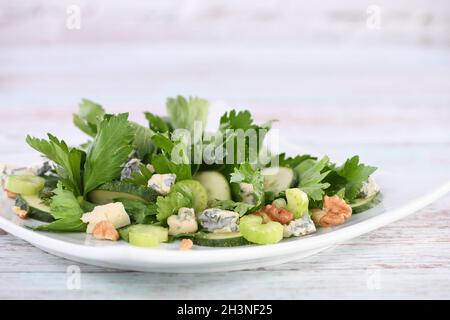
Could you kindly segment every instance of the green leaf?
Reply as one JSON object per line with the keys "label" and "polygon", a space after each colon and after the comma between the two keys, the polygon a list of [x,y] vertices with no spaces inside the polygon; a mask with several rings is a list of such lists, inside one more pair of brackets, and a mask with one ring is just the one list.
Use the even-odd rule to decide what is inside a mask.
{"label": "green leaf", "polygon": [[345,184],[340,186],[341,188],[345,188],[345,201],[350,202],[356,198],[362,188],[363,182],[367,180],[372,173],[376,171],[377,167],[367,166],[359,162],[359,156],[354,156],[346,161],[342,166],[336,169],[336,173],[341,177],[345,179]]}
{"label": "green leaf", "polygon": [[308,194],[309,198],[315,201],[320,201],[325,193],[324,190],[328,188],[330,184],[323,181],[330,171],[323,171],[329,162],[329,158],[325,155],[320,161],[311,159],[306,160],[300,163],[295,169],[299,177],[299,183],[298,187],[306,193]]}
{"label": "green leaf", "polygon": [[192,133],[194,129],[194,122],[199,121],[202,125],[203,130],[205,129],[207,120],[209,108],[209,103],[207,100],[196,97],[190,97],[186,98],[182,96],[178,96],[175,98],[168,98],[166,104],[168,113],[170,117],[172,125],[176,129],[187,129]]}
{"label": "green leaf", "polygon": [[145,112],[144,114],[149,123],[149,126],[151,130],[162,133],[169,132],[170,128],[169,124],[163,118],[153,114],[154,113],[149,112]]}
{"label": "green leaf", "polygon": [[57,169],[57,173],[64,186],[78,196],[82,194],[81,169],[84,162],[85,156],[84,152],[75,148],[69,148],[64,141],[60,141],[52,135],[48,133],[49,140],[35,138],[28,135],[26,141],[30,146],[58,165]]}
{"label": "green leaf", "polygon": [[127,119],[129,115],[125,113],[105,118],[100,124],[98,133],[89,149],[86,160],[84,175],[84,193],[85,195],[99,186],[104,183],[112,181],[120,175],[123,166],[133,149],[130,143],[133,137],[131,128]]}
{"label": "green leaf", "polygon": [[97,130],[98,125],[103,119],[105,115],[105,112],[102,106],[92,101],[86,99],[82,99],[82,101],[79,105],[79,113],[73,115],[73,121],[76,126],[85,133],[93,137],[95,137]]}
{"label": "green leaf", "polygon": [[52,198],[50,206],[50,214],[57,220],[51,223],[43,225],[37,227],[36,230],[44,231],[65,232],[82,232],[86,230],[86,224],[81,221],[81,217],[83,212],[77,199],[73,193],[58,186],[58,188],[53,191],[55,194]]}
{"label": "green leaf", "polygon": [[165,197],[159,196],[156,203],[157,207],[157,218],[161,223],[166,224],[167,218],[174,214],[177,214],[180,208],[184,207],[193,208],[193,196],[191,192],[187,187],[183,186],[178,186]]}
{"label": "green leaf", "polygon": [[124,182],[133,183],[131,184],[147,186],[148,182],[152,175],[150,171],[147,167],[147,166],[141,163],[140,165],[139,163],[139,170],[137,171],[132,172],[130,177],[122,180]]}
{"label": "green leaf", "polygon": [[232,200],[224,200],[220,201],[216,201],[212,206],[212,207],[237,212],[241,217],[248,213],[249,211],[253,209],[254,206],[250,204],[242,202],[236,202]]}
{"label": "green leaf", "polygon": [[155,203],[149,204],[140,201],[122,198],[119,198],[114,200],[117,202],[121,202],[124,206],[126,211],[130,216],[130,217],[135,223],[142,224],[150,224],[156,221],[157,207]]}
{"label": "green leaf", "polygon": [[[186,153],[186,148],[180,140],[175,142],[171,140],[164,134],[156,133],[152,138],[153,143],[159,148],[161,149],[162,154],[157,154],[153,156],[151,162],[155,170],[158,174],[173,173],[177,174],[177,181],[185,180],[192,178],[191,166],[189,163],[189,159]],[[174,149],[180,152],[177,156],[176,162],[172,157]]]}
{"label": "green leaf", "polygon": [[260,170],[254,169],[252,167],[249,163],[244,163],[239,166],[239,168],[235,168],[231,176],[230,182],[239,184],[242,183],[248,183],[253,185],[253,194],[255,198],[256,202],[252,207],[246,211],[253,211],[261,207],[264,203],[265,192],[264,191],[264,179],[262,175]]}
{"label": "green leaf", "polygon": [[[237,112],[233,110],[221,116],[219,130],[224,136],[224,140],[217,148],[222,148],[225,161],[222,162],[225,163],[230,164],[230,153],[233,152],[234,156],[232,160],[232,164],[240,164],[246,162],[254,164],[258,163],[258,157],[263,146],[264,138],[271,128],[272,120],[262,125],[258,125],[254,124],[250,111],[243,111]],[[238,146],[245,145],[245,150]],[[232,146],[232,150],[228,149]]]}
{"label": "green leaf", "polygon": [[316,160],[317,160],[317,158],[307,154],[303,155],[298,155],[294,157],[286,157],[286,153],[283,153],[278,155],[278,162],[280,167],[284,167],[295,168],[302,162],[309,159]]}
{"label": "green leaf", "polygon": [[154,150],[154,146],[152,142],[152,137],[154,134],[154,132],[148,128],[142,126],[136,123],[130,122],[130,125],[132,129],[134,137],[132,143],[133,147],[137,154],[137,158],[143,159],[152,154]]}

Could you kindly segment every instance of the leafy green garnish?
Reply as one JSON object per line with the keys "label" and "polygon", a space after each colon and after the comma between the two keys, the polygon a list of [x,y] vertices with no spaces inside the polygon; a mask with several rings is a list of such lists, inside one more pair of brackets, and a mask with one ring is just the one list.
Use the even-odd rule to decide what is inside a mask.
{"label": "leafy green garnish", "polygon": [[132,130],[132,133],[134,137],[132,143],[133,147],[136,152],[137,157],[140,159],[144,159],[154,153],[154,146],[151,139],[154,134],[154,132],[148,128],[142,126],[133,122],[129,122]]}
{"label": "leafy green garnish", "polygon": [[[254,164],[258,163],[258,157],[263,145],[263,142],[266,135],[271,128],[272,121],[266,123],[262,125],[258,125],[254,123],[250,112],[248,110],[237,112],[233,110],[221,116],[219,129],[224,135],[224,140],[222,146],[218,146],[224,149],[223,154],[227,160],[222,163],[229,163],[231,159],[234,165],[235,165],[247,162]],[[230,153],[233,152],[233,156],[232,160]],[[245,148],[240,147],[243,144]],[[231,146],[233,150],[228,149]]]}
{"label": "leafy green garnish", "polygon": [[[161,149],[161,154],[154,155],[151,162],[156,172],[160,174],[172,173],[176,174],[178,181],[184,180],[192,178],[191,167],[188,156],[186,154],[186,148],[181,141],[173,141],[163,134],[157,133],[152,138],[153,143],[159,148]],[[173,159],[173,155],[176,155],[177,160]]]}
{"label": "leafy green garnish", "polygon": [[124,113],[106,118],[100,123],[98,133],[93,143],[89,148],[86,160],[84,175],[84,193],[85,195],[99,186],[116,178],[120,173],[125,162],[133,149],[131,145],[132,134],[128,120],[128,114]]}
{"label": "leafy green garnish", "polygon": [[341,166],[334,169],[327,178],[326,181],[331,184],[330,193],[336,194],[339,191],[345,195],[345,200],[349,202],[353,201],[357,196],[362,188],[363,182],[367,180],[372,173],[376,171],[377,167],[367,166],[358,162],[360,161],[359,156],[355,156],[350,158]]}
{"label": "leafy green garnish", "polygon": [[52,199],[50,206],[50,213],[55,218],[54,222],[36,227],[36,230],[44,231],[67,232],[82,232],[86,230],[86,224],[81,221],[81,217],[83,213],[78,201],[74,194],[68,190],[63,189],[62,186],[58,186],[58,188],[53,191],[55,194]]}
{"label": "leafy green garnish", "polygon": [[165,133],[170,131],[170,126],[168,122],[164,119],[150,112],[145,112],[144,114],[149,123],[149,128],[155,132]]}
{"label": "leafy green garnish", "polygon": [[211,207],[220,209],[233,211],[239,213],[240,216],[243,216],[248,213],[248,212],[254,208],[254,205],[242,202],[236,202],[232,200],[223,200],[219,201],[216,201],[212,203]]}
{"label": "leafy green garnish", "polygon": [[139,224],[150,224],[156,221],[157,207],[155,203],[148,204],[141,201],[122,198],[114,199],[116,202],[120,202],[123,204],[126,211],[130,216],[131,220]]}
{"label": "leafy green garnish", "polygon": [[182,96],[178,96],[175,98],[168,98],[166,104],[168,113],[170,117],[172,125],[176,129],[186,129],[193,132],[196,121],[200,122],[204,131],[208,115],[209,107],[209,102],[204,99],[196,97],[190,97],[186,98]]}
{"label": "leafy green garnish", "polygon": [[141,163],[139,165],[139,170],[137,171],[132,172],[130,177],[122,180],[124,182],[131,183],[136,185],[140,185],[147,186],[148,182],[152,175],[152,172],[148,169],[146,165],[145,165]]}
{"label": "leafy green garnish", "polygon": [[[253,169],[249,163],[243,163],[237,169],[236,167],[231,175],[230,182],[238,184],[243,183],[250,183],[253,187],[253,195],[255,199],[255,203],[247,211],[255,210],[261,207],[264,203],[264,179],[262,175],[260,170]],[[240,209],[243,210],[245,206],[241,206]]]}
{"label": "leafy green garnish", "polygon": [[64,141],[60,141],[54,136],[48,133],[49,140],[35,138],[28,135],[26,141],[30,146],[58,165],[57,169],[57,173],[63,185],[77,196],[82,194],[81,168],[84,163],[85,156],[84,152],[75,148],[69,148]]}
{"label": "leafy green garnish", "polygon": [[94,138],[97,132],[97,128],[98,124],[102,121],[105,115],[105,111],[102,106],[92,101],[86,99],[82,99],[82,101],[79,105],[79,113],[73,115],[73,121],[76,126],[85,133]]}
{"label": "leafy green garnish", "polygon": [[329,162],[329,158],[326,156],[319,160],[308,159],[302,162],[298,165],[295,169],[299,177],[299,183],[298,187],[306,193],[309,197],[311,199],[315,201],[320,201],[325,193],[324,190],[328,188],[330,184],[323,181],[330,171],[323,171]]}
{"label": "leafy green garnish", "polygon": [[161,223],[166,224],[167,218],[174,214],[177,214],[180,208],[184,207],[193,208],[193,197],[192,193],[188,187],[182,186],[176,186],[166,197],[159,196],[156,203],[157,207],[157,218]]}
{"label": "leafy green garnish", "polygon": [[296,168],[299,164],[308,159],[317,160],[317,158],[307,154],[303,155],[298,155],[294,157],[286,157],[286,153],[282,153],[278,155],[278,162],[280,167],[283,167]]}

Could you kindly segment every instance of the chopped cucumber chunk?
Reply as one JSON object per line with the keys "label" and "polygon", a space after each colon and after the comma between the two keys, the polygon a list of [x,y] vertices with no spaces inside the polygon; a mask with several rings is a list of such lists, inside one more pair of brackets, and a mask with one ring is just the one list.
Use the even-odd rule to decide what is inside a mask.
{"label": "chopped cucumber chunk", "polygon": [[128,239],[130,244],[141,247],[154,247],[159,246],[160,243],[168,241],[168,229],[163,227],[150,225],[135,225],[131,226],[128,232]]}
{"label": "chopped cucumber chunk", "polygon": [[14,193],[24,195],[38,195],[40,191],[44,188],[45,183],[45,179],[41,177],[32,175],[12,175],[7,178],[5,185],[5,189]]}
{"label": "chopped cucumber chunk", "polygon": [[208,204],[214,203],[217,200],[221,201],[224,200],[231,200],[231,191],[230,186],[225,176],[220,173],[216,171],[203,171],[194,176],[194,179],[200,182],[205,188],[207,192],[208,198]]}
{"label": "chopped cucumber chunk", "polygon": [[268,168],[264,168],[261,172],[264,178],[264,192],[271,192],[276,195],[295,185],[297,180],[296,175],[293,169],[286,167],[272,167]]}
{"label": "chopped cucumber chunk", "polygon": [[34,195],[17,195],[15,205],[21,209],[27,211],[30,218],[45,222],[53,222],[54,220],[53,216],[50,213],[50,207],[42,203],[42,200],[38,196]]}
{"label": "chopped cucumber chunk", "polygon": [[352,209],[352,213],[355,214],[368,210],[380,203],[381,201],[380,192],[373,194],[368,197],[364,198],[358,198],[353,201],[355,202],[350,203],[350,205]]}
{"label": "chopped cucumber chunk", "polygon": [[176,186],[184,186],[188,188],[192,192],[193,198],[193,208],[196,213],[199,213],[206,209],[208,202],[208,194],[206,189],[199,181],[193,180],[184,180],[177,183],[176,183],[175,187],[174,187],[176,191]]}
{"label": "chopped cucumber chunk", "polygon": [[201,246],[216,247],[225,247],[240,246],[249,244],[249,241],[246,240],[240,232],[230,232],[228,233],[200,233],[196,234],[193,240],[194,243]]}

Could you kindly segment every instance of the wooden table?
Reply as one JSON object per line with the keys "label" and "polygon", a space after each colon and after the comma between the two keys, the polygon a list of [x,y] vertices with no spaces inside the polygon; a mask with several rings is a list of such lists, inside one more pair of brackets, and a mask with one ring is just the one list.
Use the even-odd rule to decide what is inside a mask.
{"label": "wooden table", "polygon": [[[447,49],[407,48],[386,47],[381,49],[341,47],[337,52],[333,47],[274,46],[269,48],[260,46],[204,44],[200,47],[186,44],[167,46],[163,44],[108,47],[90,44],[83,47],[55,46],[13,47],[0,49],[0,157],[0,161],[28,163],[38,158],[22,141],[26,133],[41,136],[48,131],[77,144],[86,139],[70,125],[70,116],[82,96],[103,102],[110,111],[127,110],[135,114],[139,111],[150,110],[163,111],[164,96],[182,93],[204,95],[214,101],[213,117],[217,117],[226,105],[250,107],[258,121],[280,118],[285,133],[295,137],[300,152],[327,153],[341,161],[343,154],[360,154],[365,161],[375,163],[382,171],[384,162],[400,166],[415,164],[417,169],[426,167],[435,173],[450,177],[450,61]],[[213,299],[408,298],[450,298],[450,194],[410,217],[305,259],[274,267],[235,272],[193,275],[126,272],[81,265],[81,289],[67,290],[67,268],[75,263],[50,255],[0,230],[0,298],[61,299],[76,298],[196,299],[209,298]]]}

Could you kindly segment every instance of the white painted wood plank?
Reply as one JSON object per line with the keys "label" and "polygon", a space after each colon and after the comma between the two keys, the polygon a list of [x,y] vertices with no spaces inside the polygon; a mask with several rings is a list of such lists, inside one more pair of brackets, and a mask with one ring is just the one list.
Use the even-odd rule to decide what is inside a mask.
{"label": "white painted wood plank", "polygon": [[67,277],[66,268],[74,263],[48,255],[22,241],[9,236],[0,236],[0,298],[83,298],[168,299],[172,298],[193,299],[209,298],[214,299],[234,298],[262,299],[273,298],[277,299],[304,298],[439,298],[448,298],[450,293],[450,195],[414,215],[381,229],[330,249],[312,257],[278,266],[250,271],[231,272],[222,274],[176,275],[115,272],[81,264],[81,290],[68,290],[66,286]]}

